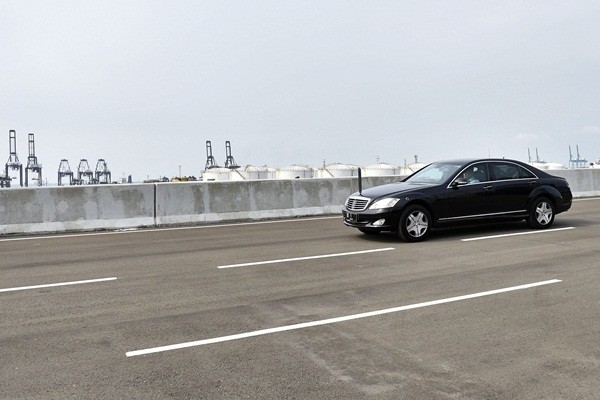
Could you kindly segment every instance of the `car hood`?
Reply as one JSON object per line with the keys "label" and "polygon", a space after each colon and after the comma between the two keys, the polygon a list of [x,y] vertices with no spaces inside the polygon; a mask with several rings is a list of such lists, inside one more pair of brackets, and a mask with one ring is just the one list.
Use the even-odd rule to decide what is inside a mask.
{"label": "car hood", "polygon": [[[378,186],[362,190],[362,196],[372,199],[378,198],[384,196],[392,196],[398,194],[402,194],[407,192],[418,191],[422,189],[431,187],[436,185],[417,183],[413,183],[400,182]],[[358,192],[353,195],[360,195]]]}

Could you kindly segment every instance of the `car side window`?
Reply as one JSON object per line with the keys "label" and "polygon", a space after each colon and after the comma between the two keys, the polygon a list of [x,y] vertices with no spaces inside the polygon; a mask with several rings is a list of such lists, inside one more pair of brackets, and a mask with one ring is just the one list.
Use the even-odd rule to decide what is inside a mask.
{"label": "car side window", "polygon": [[520,175],[521,178],[526,179],[533,179],[537,177],[532,173],[526,169],[522,167],[519,167]]}
{"label": "car side window", "polygon": [[511,163],[493,163],[492,166],[493,175],[495,180],[500,180],[521,179],[521,171],[525,172],[525,170],[516,165]]}
{"label": "car side window", "polygon": [[467,184],[471,184],[490,181],[489,174],[487,166],[487,163],[479,163],[470,166],[461,173],[457,178],[457,180],[461,180],[467,182]]}

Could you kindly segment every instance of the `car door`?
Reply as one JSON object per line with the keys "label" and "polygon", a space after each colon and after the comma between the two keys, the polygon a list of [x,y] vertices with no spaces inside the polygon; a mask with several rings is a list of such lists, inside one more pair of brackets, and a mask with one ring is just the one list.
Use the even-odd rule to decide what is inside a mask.
{"label": "car door", "polygon": [[494,187],[490,179],[488,163],[484,162],[480,162],[468,166],[462,170],[450,184],[446,190],[446,197],[447,211],[445,220],[455,220],[475,218],[486,216],[494,212]]}
{"label": "car door", "polygon": [[538,178],[528,170],[519,165],[509,162],[490,162],[490,168],[491,176],[495,188],[496,206],[496,212],[506,214],[514,213],[518,214],[527,212],[529,196],[533,189],[538,186]]}

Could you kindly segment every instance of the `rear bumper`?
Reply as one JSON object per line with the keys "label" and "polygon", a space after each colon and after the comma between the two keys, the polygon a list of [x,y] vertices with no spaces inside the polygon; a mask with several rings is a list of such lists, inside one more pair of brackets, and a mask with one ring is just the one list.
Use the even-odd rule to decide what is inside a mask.
{"label": "rear bumper", "polygon": [[572,200],[568,200],[563,198],[564,199],[558,199],[556,202],[556,214],[564,212],[570,209],[572,204]]}

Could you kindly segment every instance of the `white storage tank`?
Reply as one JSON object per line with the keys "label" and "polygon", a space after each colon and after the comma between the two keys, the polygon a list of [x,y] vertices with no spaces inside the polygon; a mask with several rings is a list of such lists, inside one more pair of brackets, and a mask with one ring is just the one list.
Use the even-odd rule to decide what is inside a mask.
{"label": "white storage tank", "polygon": [[203,174],[202,180],[205,182],[212,181],[227,181],[231,180],[231,170],[227,168],[211,168],[205,170]]}
{"label": "white storage tank", "polygon": [[314,170],[312,167],[304,165],[298,165],[295,164],[279,169],[277,173],[277,179],[305,179],[314,177]]}
{"label": "white storage tank", "polygon": [[249,180],[257,180],[261,179],[260,174],[259,168],[256,167],[251,165],[247,165],[243,170]]}
{"label": "white storage tank", "polygon": [[421,169],[427,165],[423,163],[414,163],[407,166],[407,168],[412,172],[410,172],[411,174]]}
{"label": "white storage tank", "polygon": [[318,170],[318,178],[325,178],[350,177],[357,176],[358,172],[358,167],[353,165],[346,164],[340,163],[334,163],[323,167]]}
{"label": "white storage tank", "polygon": [[568,168],[564,165],[559,163],[546,163],[547,167],[548,165],[547,169],[552,170],[565,170]]}
{"label": "white storage tank", "polygon": [[236,168],[234,169],[230,169],[230,180],[233,181],[241,181],[248,180],[248,176],[244,170],[240,168]]}
{"label": "white storage tank", "polygon": [[405,165],[399,165],[397,168],[396,174],[394,175],[401,176],[408,176],[412,174],[413,173],[411,169],[410,169]]}
{"label": "white storage tank", "polygon": [[247,179],[252,180],[259,180],[276,179],[276,169],[265,166],[255,167],[257,166],[247,165],[241,172],[245,175]]}
{"label": "white storage tank", "polygon": [[257,167],[259,175],[259,179],[263,180],[270,179],[277,179],[277,169],[263,165],[264,166]]}
{"label": "white storage tank", "polygon": [[542,170],[563,170],[567,169],[565,165],[557,163],[546,162],[542,163],[533,162],[529,164],[536,168]]}
{"label": "white storage tank", "polygon": [[401,168],[395,165],[384,163],[376,163],[378,164],[373,164],[366,166],[362,169],[362,175],[366,177],[373,176],[383,176],[400,175]]}

